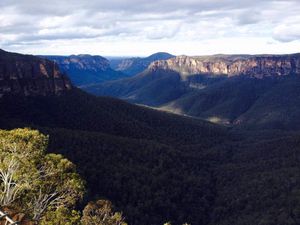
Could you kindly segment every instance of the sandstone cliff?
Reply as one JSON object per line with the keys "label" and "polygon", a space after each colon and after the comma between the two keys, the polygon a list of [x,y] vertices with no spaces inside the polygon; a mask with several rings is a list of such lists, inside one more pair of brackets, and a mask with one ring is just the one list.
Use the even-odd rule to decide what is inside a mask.
{"label": "sandstone cliff", "polygon": [[183,78],[190,75],[196,74],[225,75],[229,77],[240,75],[247,75],[252,77],[261,78],[271,76],[283,76],[300,73],[300,54],[294,54],[290,55],[259,55],[255,56],[247,55],[226,55],[204,56],[196,57],[180,56],[166,60],[162,60],[154,62],[147,68],[154,71],[159,69],[176,71],[180,73]]}
{"label": "sandstone cliff", "polygon": [[56,63],[53,62],[46,59],[42,59],[34,56],[11,53],[1,50],[0,51],[0,97],[6,94],[10,94],[26,96],[36,96],[40,95],[44,96],[49,95],[58,95],[65,91],[70,90],[72,87],[71,83],[65,74],[61,73]]}

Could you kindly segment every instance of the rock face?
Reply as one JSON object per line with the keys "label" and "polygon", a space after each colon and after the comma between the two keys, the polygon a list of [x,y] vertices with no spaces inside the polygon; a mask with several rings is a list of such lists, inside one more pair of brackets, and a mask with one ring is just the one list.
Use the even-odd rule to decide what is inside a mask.
{"label": "rock face", "polygon": [[34,56],[11,53],[1,50],[0,51],[0,97],[6,94],[10,94],[26,96],[35,96],[58,95],[68,90],[72,89],[71,83],[65,74],[61,73],[59,69],[57,64],[53,62],[46,59],[42,59]]}
{"label": "rock face", "polygon": [[110,66],[110,62],[105,58],[101,56],[95,56],[89,55],[84,54],[84,55],[59,56],[41,56],[57,63],[62,71],[68,74],[73,83],[78,86],[100,83],[104,81],[113,80],[121,78],[126,76],[120,72],[113,70]]}
{"label": "rock face", "polygon": [[159,69],[179,72],[183,78],[190,75],[196,74],[225,75],[229,77],[240,75],[245,75],[257,78],[262,78],[272,76],[283,76],[300,73],[300,54],[294,54],[290,55],[260,55],[256,56],[244,55],[224,55],[192,57],[184,56],[180,56],[166,60],[162,60],[154,62],[148,68],[155,71]]}

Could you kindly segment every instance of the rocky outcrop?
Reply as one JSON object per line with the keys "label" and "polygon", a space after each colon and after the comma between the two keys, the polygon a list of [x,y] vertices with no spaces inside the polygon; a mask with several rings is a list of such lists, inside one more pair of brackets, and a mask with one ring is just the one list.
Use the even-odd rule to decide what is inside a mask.
{"label": "rocky outcrop", "polygon": [[183,78],[190,75],[198,74],[221,75],[225,75],[229,77],[240,75],[247,75],[251,77],[261,78],[271,76],[283,76],[300,73],[300,54],[294,54],[290,55],[260,55],[256,56],[246,55],[222,55],[194,57],[184,56],[180,56],[166,60],[162,60],[154,62],[150,65],[148,69],[153,70],[172,70],[180,73]]}
{"label": "rocky outcrop", "polygon": [[0,97],[6,94],[10,94],[26,96],[35,96],[58,95],[68,90],[73,89],[70,81],[66,75],[60,72],[57,64],[49,60],[37,57],[30,55],[25,55],[7,52],[0,49]]}

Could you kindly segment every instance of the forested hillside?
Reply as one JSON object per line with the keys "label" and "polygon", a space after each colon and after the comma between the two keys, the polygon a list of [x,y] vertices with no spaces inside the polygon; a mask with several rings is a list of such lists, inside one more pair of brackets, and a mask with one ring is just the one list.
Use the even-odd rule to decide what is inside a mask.
{"label": "forested hillside", "polygon": [[[203,196],[211,196],[211,177],[209,169],[205,167],[207,162],[200,163],[197,154],[182,151],[179,146],[189,144],[196,144],[201,153],[211,147],[223,141],[226,137],[225,129],[202,121],[186,118],[132,105],[121,101],[108,98],[97,98],[84,93],[78,90],[67,92],[64,96],[50,97],[17,99],[13,97],[1,98],[1,109],[1,128],[8,128],[30,126],[40,130],[50,135],[50,142],[49,151],[63,154],[77,165],[81,175],[87,182],[88,200],[103,198],[108,199],[114,203],[118,210],[123,211],[129,223],[161,224],[169,220],[179,223],[189,222],[209,221],[207,213],[196,215],[191,212],[188,206],[193,203],[196,209],[205,205],[204,211],[211,207],[211,202],[207,201]],[[195,202],[195,196],[202,196]],[[183,205],[183,210],[177,207]]]}
{"label": "forested hillside", "polygon": [[[240,131],[229,132],[225,129],[192,119],[187,119],[127,104],[118,100],[96,98],[85,94],[85,100],[90,99],[92,103],[85,111],[82,105],[79,109],[81,114],[72,107],[71,96],[62,96],[55,98],[34,98],[23,100],[12,107],[1,107],[1,115],[7,115],[2,117],[1,126],[8,128],[32,125],[50,136],[49,151],[62,154],[76,164],[79,172],[86,179],[88,192],[86,200],[107,199],[111,200],[119,211],[123,211],[126,220],[131,224],[161,224],[169,220],[176,224],[187,222],[194,224],[245,224],[249,223],[280,224],[289,219],[291,224],[297,224],[298,219],[289,213],[289,204],[293,206],[293,213],[297,215],[298,202],[295,197],[300,187],[296,173],[299,169],[299,134],[279,131],[244,132]],[[119,122],[124,109],[133,120],[145,122],[123,124]],[[101,105],[101,110],[92,110],[91,105]],[[156,122],[161,115],[164,122],[159,126]],[[45,105],[53,109],[48,114]],[[78,115],[74,120],[66,119],[71,116]],[[90,117],[98,123],[88,123]],[[81,101],[77,92],[76,101]],[[4,106],[4,98],[0,106]],[[139,113],[134,114],[133,108]],[[114,115],[114,109],[119,113]],[[84,118],[79,121],[79,115]],[[111,106],[108,102],[115,102]],[[120,127],[115,131],[114,127]],[[19,115],[14,117],[9,115]],[[106,124],[107,119],[110,123]]]}

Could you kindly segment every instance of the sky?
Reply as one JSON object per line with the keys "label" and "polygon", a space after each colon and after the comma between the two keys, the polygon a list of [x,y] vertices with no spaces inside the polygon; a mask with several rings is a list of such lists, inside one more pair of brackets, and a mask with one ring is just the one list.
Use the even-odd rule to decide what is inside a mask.
{"label": "sky", "polygon": [[148,0],[29,0],[0,0],[0,48],[9,51],[31,54],[50,55],[89,54],[108,56],[146,56],[156,52],[167,52],[177,55],[245,54],[280,54],[300,52],[300,0]]}

